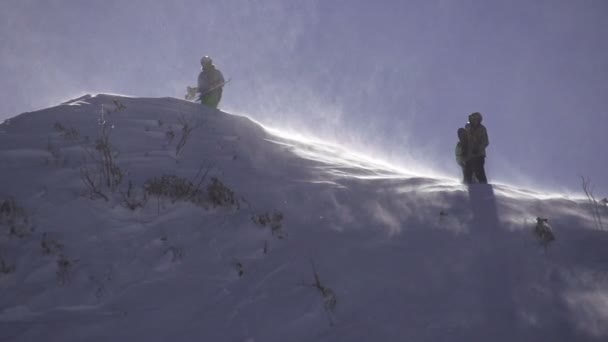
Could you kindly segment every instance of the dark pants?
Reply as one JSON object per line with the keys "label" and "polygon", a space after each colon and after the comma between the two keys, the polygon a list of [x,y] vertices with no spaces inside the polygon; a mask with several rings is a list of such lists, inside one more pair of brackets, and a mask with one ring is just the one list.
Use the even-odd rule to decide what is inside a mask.
{"label": "dark pants", "polygon": [[473,182],[473,175],[476,179],[480,184],[487,184],[487,179],[484,166],[485,162],[485,156],[477,157],[472,158],[465,164],[464,171],[464,182],[469,184]]}

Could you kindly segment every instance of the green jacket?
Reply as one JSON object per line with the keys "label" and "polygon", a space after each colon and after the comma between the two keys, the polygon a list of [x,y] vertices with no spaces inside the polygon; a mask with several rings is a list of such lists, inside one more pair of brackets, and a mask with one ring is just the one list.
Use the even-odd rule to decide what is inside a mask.
{"label": "green jacket", "polygon": [[224,78],[220,70],[216,69],[214,65],[211,65],[201,71],[198,77],[198,88],[199,98],[202,103],[212,107],[216,108],[220,101],[222,96],[222,89],[225,82]]}

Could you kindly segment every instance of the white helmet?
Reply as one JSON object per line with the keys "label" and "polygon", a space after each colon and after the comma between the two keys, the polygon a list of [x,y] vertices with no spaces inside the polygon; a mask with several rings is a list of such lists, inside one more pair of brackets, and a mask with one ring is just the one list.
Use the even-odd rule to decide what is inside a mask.
{"label": "white helmet", "polygon": [[201,64],[203,67],[209,65],[210,65],[214,62],[212,60],[209,56],[205,56],[201,58]]}

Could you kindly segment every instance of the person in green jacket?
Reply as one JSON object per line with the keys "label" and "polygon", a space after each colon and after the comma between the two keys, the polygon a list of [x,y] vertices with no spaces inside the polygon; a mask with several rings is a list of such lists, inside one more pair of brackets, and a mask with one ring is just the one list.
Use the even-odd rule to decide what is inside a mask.
{"label": "person in green jacket", "polygon": [[198,101],[199,99],[201,103],[216,109],[222,97],[222,89],[225,83],[224,78],[220,70],[215,67],[212,60],[209,56],[204,56],[201,60],[202,70],[198,77],[198,88],[197,92],[199,95]]}

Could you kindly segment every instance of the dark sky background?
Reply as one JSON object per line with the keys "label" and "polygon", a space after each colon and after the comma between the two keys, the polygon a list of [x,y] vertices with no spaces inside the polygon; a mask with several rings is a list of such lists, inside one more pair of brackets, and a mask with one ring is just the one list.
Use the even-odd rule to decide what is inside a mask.
{"label": "dark sky background", "polygon": [[457,127],[465,125],[468,113],[480,110],[491,138],[486,167],[491,181],[550,191],[579,191],[581,175],[590,178],[599,197],[608,195],[607,149],[608,99],[608,0],[491,1],[487,0],[427,0],[413,1],[313,0],[132,1],[2,0],[0,4],[0,119],[50,106],[86,93],[112,93],[146,97],[183,97],[186,85],[195,85],[202,55],[210,55],[230,82],[226,87],[220,108],[230,112],[248,115],[268,125],[329,140],[406,168],[460,177],[453,155]]}

